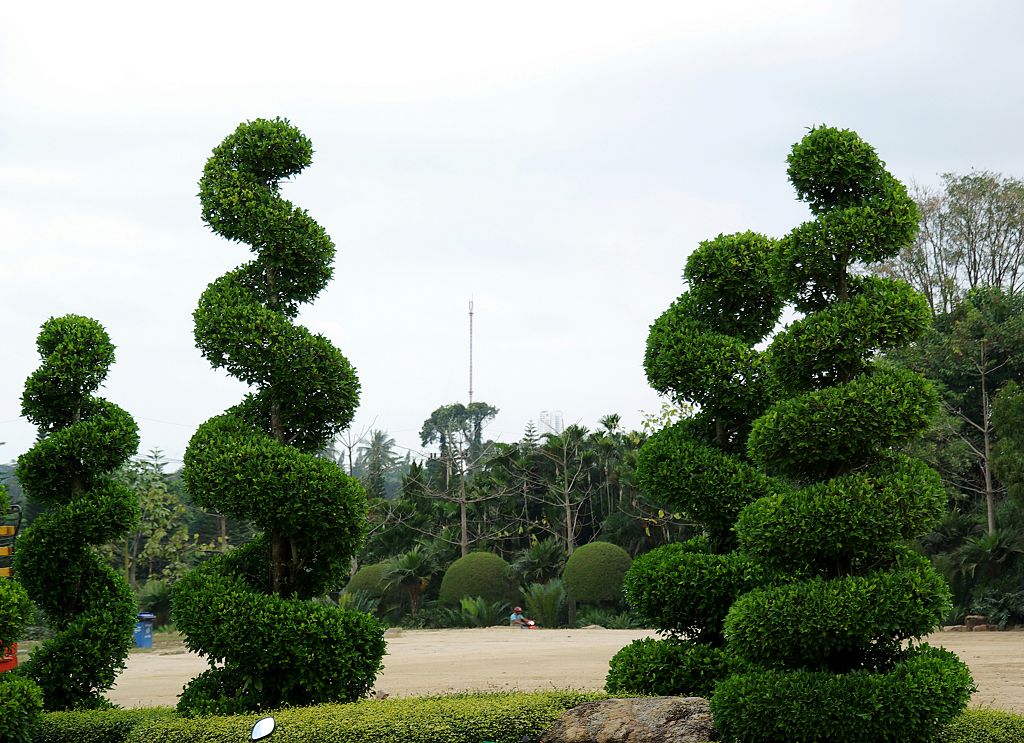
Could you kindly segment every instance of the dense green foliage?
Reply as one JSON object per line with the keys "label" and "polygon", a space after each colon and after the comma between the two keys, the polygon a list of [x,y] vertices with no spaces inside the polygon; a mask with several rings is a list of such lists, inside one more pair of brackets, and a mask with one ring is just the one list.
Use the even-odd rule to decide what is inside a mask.
{"label": "dense green foliage", "polygon": [[382,562],[362,566],[351,578],[346,586],[345,591],[350,593],[358,591],[362,591],[372,598],[381,598],[385,593],[387,589],[386,573],[388,568],[388,563]]}
{"label": "dense green foliage", "polygon": [[711,699],[717,725],[727,739],[746,742],[819,741],[926,741],[962,710],[973,687],[967,668],[951,653],[905,643],[933,631],[949,608],[949,590],[927,561],[900,546],[905,539],[923,534],[940,517],[944,495],[937,479],[913,462],[890,452],[927,429],[939,405],[936,393],[921,376],[907,369],[879,364],[873,358],[915,338],[926,328],[927,305],[896,281],[855,275],[854,267],[891,256],[914,237],[917,213],[913,202],[870,147],[853,132],[823,127],[812,130],[789,155],[789,179],[816,216],[781,240],[770,262],[775,288],[804,315],[776,336],[767,352],[773,376],[781,382],[781,397],[753,423],[747,446],[752,460],[768,473],[785,478],[799,490],[772,496],[747,507],[735,525],[739,542],[748,553],[762,558],[775,574],[771,583],[741,596],[730,609],[725,625],[730,647],[751,669],[721,681]]}
{"label": "dense green foliage", "polygon": [[488,601],[497,602],[514,603],[520,600],[519,590],[515,584],[509,564],[497,555],[485,552],[472,552],[452,563],[446,571],[440,585],[439,600],[444,604],[458,604],[462,598],[480,597]]}
{"label": "dense green foliage", "polygon": [[605,690],[610,694],[643,692],[650,695],[673,696],[684,690],[688,695],[710,697],[720,680],[739,669],[735,656],[721,647],[699,642],[688,642],[674,638],[662,640],[645,638],[634,641],[612,658],[606,678]]}
{"label": "dense green foliage", "polygon": [[50,319],[43,325],[36,344],[44,363],[26,380],[21,412],[39,428],[39,442],[18,460],[17,477],[30,498],[46,508],[19,537],[14,570],[34,601],[43,611],[54,633],[16,672],[40,684],[47,710],[96,707],[103,703],[99,693],[111,686],[131,647],[136,611],[135,601],[126,582],[102,558],[95,547],[126,534],[138,519],[138,506],[131,491],[111,477],[111,472],[126,462],[139,446],[137,427],[129,413],[94,394],[114,360],[114,347],[103,327],[90,318],[71,315]]}
{"label": "dense green foliage", "polygon": [[763,570],[739,552],[713,553],[706,537],[698,537],[685,542],[662,546],[637,557],[625,577],[624,586],[626,600],[642,621],[676,637],[686,637],[714,644],[720,644],[722,624],[729,609],[736,597],[758,585],[763,579]]}
{"label": "dense green foliage", "polygon": [[[579,692],[541,692],[522,694],[463,694],[445,697],[363,701],[348,705],[323,705],[312,708],[283,710],[274,714],[279,726],[272,740],[321,741],[325,743],[371,742],[400,740],[475,743],[485,740],[519,743],[525,735],[537,739],[565,710],[605,695]],[[44,713],[33,730],[32,743],[147,743],[151,741],[194,741],[198,743],[232,743],[246,739],[256,716],[221,717],[181,719],[169,708]],[[1024,716],[992,710],[966,710],[938,732],[933,743],[1024,743]],[[666,662],[686,663],[684,658],[673,658],[668,650]],[[652,641],[640,640],[655,652]],[[670,672],[684,673],[686,669],[673,667]],[[700,667],[714,667],[709,661]]]}
{"label": "dense green foliage", "polygon": [[688,259],[684,273],[689,288],[651,325],[644,364],[651,386],[683,405],[700,405],[698,415],[667,426],[647,439],[637,460],[637,480],[648,498],[695,521],[705,535],[684,543],[661,546],[637,558],[624,579],[625,597],[638,616],[669,635],[667,639],[631,644],[614,656],[606,683],[608,690],[666,694],[706,694],[735,666],[724,645],[723,620],[734,598],[763,580],[762,570],[736,550],[732,526],[742,508],[756,498],[784,492],[785,485],[757,471],[747,459],[744,444],[752,422],[773,398],[777,386],[767,371],[767,358],[754,347],[775,327],[781,308],[766,268],[775,243],[760,235],[749,232],[704,241]]}
{"label": "dense green foliage", "polygon": [[233,712],[358,699],[372,687],[384,652],[383,627],[365,613],[312,601],[341,584],[365,531],[366,502],[363,488],[330,461],[315,456],[352,419],[359,388],[353,368],[328,340],[292,322],[300,305],[317,297],[331,277],[334,245],[319,224],[280,196],[280,181],[303,170],[312,161],[310,141],[284,120],[258,120],[241,125],[212,152],[199,185],[204,220],[221,236],[250,245],[256,258],[213,282],[203,294],[194,315],[196,344],[214,367],[223,369],[255,388],[240,404],[199,426],[186,451],[183,479],[196,504],[255,524],[262,532],[242,547],[209,560],[175,585],[173,614],[190,648],[219,664],[189,683],[178,706],[187,713]]}
{"label": "dense green foliage", "polygon": [[577,548],[566,562],[562,580],[569,596],[573,600],[589,603],[610,602],[618,603],[622,601],[622,591],[623,579],[632,562],[632,558],[622,547],[605,542],[595,541]]}
{"label": "dense green foliage", "polygon": [[935,743],[1024,743],[1024,716],[988,709],[970,709],[965,711],[945,727],[937,737]]}
{"label": "dense green foliage", "polygon": [[846,743],[933,743],[940,730],[962,712],[966,699],[965,689],[971,686],[970,674],[956,656],[944,650],[925,646],[908,654],[890,670],[883,672],[860,669],[843,674],[826,671],[796,670],[773,670],[732,676],[717,684],[711,704],[716,726],[724,739],[736,743],[758,743],[765,741],[812,743],[839,741]]}
{"label": "dense green foliage", "polygon": [[[521,694],[463,694],[443,697],[364,701],[345,705],[327,705],[279,710],[274,715],[277,724],[271,740],[275,743],[379,743],[383,741],[407,741],[411,743],[479,743],[482,739],[502,743],[518,743],[525,737],[536,738],[568,709],[605,696],[600,694],[564,691]],[[145,710],[115,710],[102,712],[46,714],[34,740],[38,743],[234,743],[247,739],[257,716],[249,715],[191,718],[178,717],[169,710],[157,708]]]}
{"label": "dense green foliage", "polygon": [[[33,732],[32,743],[124,743],[131,738],[134,730],[146,721],[168,721],[175,718],[175,712],[170,708],[144,708],[142,709],[107,709],[103,710],[54,712],[43,714]],[[245,740],[244,736],[236,740]]]}

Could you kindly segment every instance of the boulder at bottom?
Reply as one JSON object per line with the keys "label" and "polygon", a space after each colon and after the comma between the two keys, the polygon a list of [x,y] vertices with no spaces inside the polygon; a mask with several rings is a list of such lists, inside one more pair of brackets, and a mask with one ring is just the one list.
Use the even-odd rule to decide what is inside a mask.
{"label": "boulder at bottom", "polygon": [[542,738],[543,743],[702,743],[719,740],[712,718],[707,700],[697,697],[655,697],[657,698],[613,699],[585,703],[567,711]]}

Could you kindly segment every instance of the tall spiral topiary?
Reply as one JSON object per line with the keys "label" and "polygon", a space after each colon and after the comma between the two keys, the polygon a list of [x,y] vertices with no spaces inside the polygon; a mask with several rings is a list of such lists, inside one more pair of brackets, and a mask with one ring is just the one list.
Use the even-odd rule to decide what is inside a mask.
{"label": "tall spiral topiary", "polygon": [[776,289],[804,315],[775,337],[767,353],[782,397],[754,422],[748,441],[749,455],[767,474],[788,480],[795,489],[761,498],[743,509],[735,527],[741,550],[777,576],[777,582],[743,594],[730,609],[724,625],[730,648],[749,669],[719,683],[711,702],[716,723],[725,740],[749,742],[816,741],[924,743],[964,707],[973,684],[965,666],[951,653],[914,642],[935,628],[949,607],[949,590],[924,557],[903,545],[924,532],[942,515],[945,497],[937,474],[921,462],[897,453],[896,448],[924,430],[937,406],[936,394],[921,376],[880,362],[878,353],[909,343],[924,330],[930,318],[927,302],[905,283],[856,273],[856,266],[889,258],[914,239],[918,212],[902,184],[889,174],[873,149],[851,131],[823,127],[814,129],[791,150],[788,177],[815,217],[780,241],[770,264]]}
{"label": "tall spiral topiary", "polygon": [[244,122],[213,151],[199,183],[203,218],[222,237],[249,244],[256,258],[208,285],[194,314],[196,344],[215,368],[222,368],[255,388],[241,403],[199,426],[186,451],[183,479],[197,505],[253,522],[263,532],[246,545],[206,562],[175,585],[172,613],[190,648],[218,664],[192,681],[181,696],[178,708],[185,713],[233,712],[358,699],[372,687],[384,653],[383,628],[369,615],[311,600],[345,583],[350,559],[362,541],[366,519],[366,496],[361,486],[331,462],[314,456],[350,421],[358,399],[358,380],[344,356],[327,339],[293,323],[300,304],[313,300],[331,278],[334,245],[323,229],[305,213],[280,196],[280,181],[303,170],[311,161],[311,142],[284,119]]}
{"label": "tall spiral topiary", "polygon": [[137,451],[139,440],[135,421],[125,410],[94,394],[114,360],[114,347],[102,326],[88,317],[69,315],[44,322],[36,344],[44,363],[27,379],[22,400],[22,413],[39,428],[39,441],[18,460],[16,474],[26,494],[45,508],[19,538],[15,559],[15,574],[44,613],[54,632],[16,671],[42,687],[46,710],[93,708],[106,704],[99,694],[112,685],[130,650],[137,606],[126,581],[111,568],[94,548],[127,534],[138,518],[138,505],[132,492],[109,475]]}
{"label": "tall spiral topiary", "polygon": [[637,613],[667,636],[663,639],[642,639],[622,649],[612,660],[605,685],[609,692],[709,695],[717,682],[736,666],[724,648],[723,619],[734,599],[763,579],[759,567],[736,551],[732,526],[740,510],[755,498],[779,491],[785,486],[759,473],[746,458],[745,442],[752,421],[762,413],[775,393],[764,355],[754,348],[776,325],[782,305],[775,297],[766,265],[775,243],[764,236],[748,232],[720,237],[703,243],[689,256],[684,273],[688,288],[651,327],[644,364],[651,386],[679,402],[699,406],[699,414],[655,433],[642,447],[637,464],[638,483],[650,499],[682,513],[703,527],[704,535],[685,543],[669,544],[637,557],[626,575],[624,586],[627,601]]}

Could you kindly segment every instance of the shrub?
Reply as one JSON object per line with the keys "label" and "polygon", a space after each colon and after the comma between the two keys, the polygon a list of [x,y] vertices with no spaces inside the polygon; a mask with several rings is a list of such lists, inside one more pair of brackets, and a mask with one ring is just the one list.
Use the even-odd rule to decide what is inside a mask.
{"label": "shrub", "polygon": [[685,694],[709,697],[719,681],[738,669],[738,661],[724,649],[706,644],[686,642],[671,638],[665,639],[644,638],[637,640],[617,652],[610,662],[605,688],[610,694],[633,693],[666,696]]}
{"label": "shrub", "polygon": [[961,712],[973,688],[969,672],[952,653],[941,649],[922,646],[909,652],[886,673],[860,669],[849,673],[798,670],[768,671],[730,676],[717,684],[711,703],[716,726],[724,739],[737,743],[839,741],[846,743],[932,743],[943,726]]}
{"label": "shrub", "polygon": [[963,709],[973,687],[969,671],[954,654],[926,647],[905,651],[904,642],[931,632],[950,608],[949,589],[927,560],[900,545],[923,534],[941,517],[945,499],[939,478],[923,464],[891,453],[928,429],[939,402],[933,386],[918,373],[877,360],[882,353],[909,344],[928,327],[929,309],[925,299],[897,280],[864,275],[864,264],[888,259],[913,243],[918,216],[915,204],[870,146],[851,131],[818,126],[791,150],[788,173],[799,197],[810,204],[813,217],[780,240],[768,264],[777,293],[803,314],[774,336],[766,355],[780,395],[752,425],[746,441],[748,457],[768,474],[784,477],[797,489],[763,498],[746,507],[734,525],[739,544],[772,571],[771,583],[739,596],[724,621],[728,648],[751,668],[718,683],[711,701],[717,727],[725,739],[749,743],[804,741],[928,741]]}
{"label": "shrub", "polygon": [[440,588],[439,599],[442,604],[458,605],[462,598],[478,596],[490,602],[514,603],[519,601],[519,591],[512,577],[510,566],[500,556],[486,552],[472,552],[455,561],[444,574]]}
{"label": "shrub", "polygon": [[[274,713],[277,727],[271,739],[274,743],[379,743],[383,741],[401,741],[405,743],[480,743],[483,739],[505,743],[518,743],[524,736],[537,737],[568,709],[605,695],[574,692],[545,692],[529,694],[472,694],[430,698],[363,701],[352,704],[285,709]],[[136,726],[126,743],[233,743],[246,739],[256,716],[177,718],[146,721]]]}
{"label": "shrub", "polygon": [[381,599],[386,594],[387,584],[385,576],[389,566],[388,561],[361,566],[353,576],[343,590],[347,593],[361,591],[373,598]]}
{"label": "shrub", "polygon": [[545,583],[531,583],[523,593],[523,603],[526,610],[526,615],[542,627],[555,628],[561,626],[565,617],[566,609],[566,594],[560,579],[553,579]]}
{"label": "shrub", "polygon": [[629,611],[617,611],[611,608],[599,606],[589,606],[578,612],[575,623],[577,627],[584,627],[596,625],[606,629],[635,629],[642,628],[644,624],[639,617]]}
{"label": "shrub", "polygon": [[937,737],[935,743],[1024,743],[1024,716],[990,709],[968,709],[946,726]]}
{"label": "shrub", "polygon": [[563,582],[567,592],[572,600],[587,602],[621,602],[623,598],[622,591],[623,579],[633,560],[626,551],[617,545],[605,542],[592,542],[576,549],[566,563],[563,575]]}
{"label": "shrub", "polygon": [[170,620],[171,600],[171,583],[165,580],[153,579],[143,584],[136,593],[139,611],[151,612],[155,615],[154,624],[155,629],[168,624]]}
{"label": "shrub", "polygon": [[194,313],[196,344],[208,361],[246,383],[253,391],[226,412],[201,424],[186,449],[182,479],[196,505],[253,523],[260,533],[245,546],[210,559],[174,584],[173,617],[189,648],[210,659],[212,667],[186,686],[178,708],[189,713],[232,712],[359,699],[372,687],[384,654],[383,627],[370,615],[315,601],[341,583],[366,531],[367,500],[362,486],[333,463],[315,455],[352,420],[360,387],[354,370],[338,348],[294,321],[300,307],[324,291],[333,273],[334,244],[320,225],[281,196],[280,182],[302,171],[312,160],[312,142],[285,120],[259,120],[243,123],[214,150],[204,168],[199,191],[203,220],[223,238],[249,244],[256,257],[209,284]]}
{"label": "shrub", "polygon": [[510,606],[507,602],[490,602],[480,597],[463,597],[460,601],[459,621],[461,626],[468,627],[491,627],[502,623],[508,613]]}
{"label": "shrub", "polygon": [[42,609],[53,632],[17,671],[41,686],[46,710],[101,706],[100,692],[112,686],[129,653],[137,613],[135,599],[126,581],[104,561],[95,548],[127,533],[139,517],[139,507],[133,492],[110,475],[136,452],[139,441],[136,423],[125,410],[94,394],[114,360],[114,347],[102,325],[87,317],[69,315],[44,322],[37,343],[44,363],[26,380],[21,412],[38,427],[40,436],[33,448],[18,458],[17,477],[29,497],[45,509],[19,537],[14,570],[36,605]]}
{"label": "shrub", "polygon": [[337,606],[351,610],[371,614],[376,613],[380,600],[361,590],[351,591],[346,591],[338,594],[337,601]]}
{"label": "shrub", "polygon": [[723,621],[730,604],[743,592],[760,584],[763,570],[736,552],[735,519],[742,509],[757,498],[789,491],[789,486],[758,471],[746,458],[745,443],[752,421],[764,411],[777,392],[766,356],[756,347],[773,331],[783,304],[774,291],[766,265],[775,247],[773,240],[749,231],[703,241],[687,260],[684,273],[688,288],[651,326],[643,365],[651,386],[679,403],[699,408],[700,413],[658,431],[645,442],[637,457],[636,480],[647,499],[685,514],[705,536],[680,544],[670,544],[639,556],[626,574],[623,585],[626,601],[645,624],[671,636],[667,640],[638,642],[620,651],[612,661],[606,688],[640,693],[707,694],[731,667],[725,663]]}
{"label": "shrub", "polygon": [[686,542],[665,545],[638,556],[624,578],[625,599],[643,622],[675,635],[685,635],[691,638],[720,644],[722,623],[731,605],[740,594],[756,586],[761,578],[761,571],[743,555],[735,552],[717,554],[711,553],[707,538],[697,537]]}
{"label": "shrub", "polygon": [[144,722],[172,720],[176,717],[172,708],[148,708],[146,709],[108,709],[100,710],[53,712],[42,715],[33,732],[32,743],[123,743],[128,740],[134,729]]}

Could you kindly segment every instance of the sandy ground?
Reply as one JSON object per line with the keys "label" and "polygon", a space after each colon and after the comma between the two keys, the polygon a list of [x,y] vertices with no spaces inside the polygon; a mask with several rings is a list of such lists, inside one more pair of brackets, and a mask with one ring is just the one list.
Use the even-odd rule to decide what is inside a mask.
{"label": "sandy ground", "polygon": [[[412,631],[390,630],[387,637],[388,653],[374,689],[392,696],[411,696],[471,690],[533,690],[558,688],[601,689],[611,655],[635,638],[655,636],[653,632],[597,629],[561,630],[526,630],[499,627],[486,629],[422,630]],[[929,638],[930,644],[941,645],[957,653],[971,669],[979,689],[971,705],[1003,709],[1024,714],[1024,632],[967,633],[942,632]],[[158,647],[152,651],[133,651],[123,675],[108,696],[113,702],[126,707],[174,705],[183,684],[206,668],[206,662],[176,646]]]}

